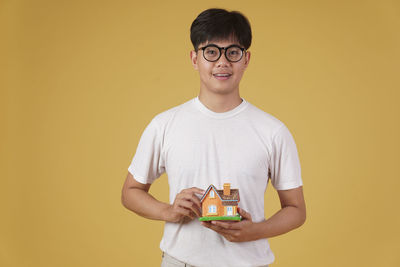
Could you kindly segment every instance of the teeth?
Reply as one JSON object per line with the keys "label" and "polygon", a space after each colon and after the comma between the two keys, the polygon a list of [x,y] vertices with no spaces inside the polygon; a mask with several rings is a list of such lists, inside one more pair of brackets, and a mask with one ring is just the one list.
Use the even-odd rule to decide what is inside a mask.
{"label": "teeth", "polygon": [[229,74],[214,74],[215,76],[222,77],[227,77],[231,75]]}

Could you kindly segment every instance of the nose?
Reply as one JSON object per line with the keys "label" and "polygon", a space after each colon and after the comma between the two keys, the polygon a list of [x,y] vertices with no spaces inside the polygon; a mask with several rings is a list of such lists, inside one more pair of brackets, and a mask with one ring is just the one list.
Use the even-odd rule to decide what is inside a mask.
{"label": "nose", "polygon": [[221,55],[217,62],[216,61],[217,65],[218,66],[225,66],[229,64],[231,63],[227,60],[227,59],[225,55],[225,50],[223,50],[222,52],[221,50]]}

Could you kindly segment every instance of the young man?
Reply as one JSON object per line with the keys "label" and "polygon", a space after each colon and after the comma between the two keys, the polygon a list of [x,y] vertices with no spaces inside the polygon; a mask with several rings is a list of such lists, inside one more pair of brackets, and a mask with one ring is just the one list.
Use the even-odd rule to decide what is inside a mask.
{"label": "young man", "polygon": [[[250,60],[251,29],[248,21],[240,12],[230,12],[220,9],[210,9],[201,13],[194,21],[191,27],[191,40],[195,49],[190,54],[192,65],[199,72],[200,82],[199,96],[185,103],[157,115],[146,128],[141,138],[135,155],[129,168],[129,172],[122,190],[122,202],[125,207],[146,218],[166,221],[164,232],[160,247],[163,252],[162,266],[212,266],[225,267],[266,266],[274,261],[274,256],[269,247],[267,238],[283,234],[302,225],[305,220],[306,212],[302,189],[302,182],[297,149],[291,134],[282,122],[252,105],[240,97],[239,84]],[[200,198],[211,183],[221,189],[226,181],[240,190],[239,214],[243,217],[241,222],[225,222],[221,221],[201,222],[197,219],[201,214]],[[151,184],[165,171],[168,175],[170,190],[170,203],[160,202],[148,193]],[[281,209],[274,215],[266,220],[264,216],[264,195],[269,179],[277,191],[281,202]]]}

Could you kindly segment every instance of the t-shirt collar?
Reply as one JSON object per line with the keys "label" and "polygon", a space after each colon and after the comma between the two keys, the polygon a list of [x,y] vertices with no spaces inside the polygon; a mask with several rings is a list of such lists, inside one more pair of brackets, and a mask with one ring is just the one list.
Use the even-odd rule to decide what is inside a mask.
{"label": "t-shirt collar", "polygon": [[198,95],[193,101],[196,107],[197,108],[202,112],[208,116],[215,118],[220,119],[228,118],[236,115],[242,111],[247,107],[248,103],[245,99],[241,98],[243,100],[242,101],[239,105],[232,109],[228,111],[224,112],[215,112],[206,107],[199,99]]}

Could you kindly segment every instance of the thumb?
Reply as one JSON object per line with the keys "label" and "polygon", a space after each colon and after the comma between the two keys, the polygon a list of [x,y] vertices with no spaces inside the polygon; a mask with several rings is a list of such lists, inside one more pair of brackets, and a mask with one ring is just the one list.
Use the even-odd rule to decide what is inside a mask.
{"label": "thumb", "polygon": [[241,216],[245,219],[252,220],[251,214],[246,211],[243,209],[238,207],[238,211]]}

